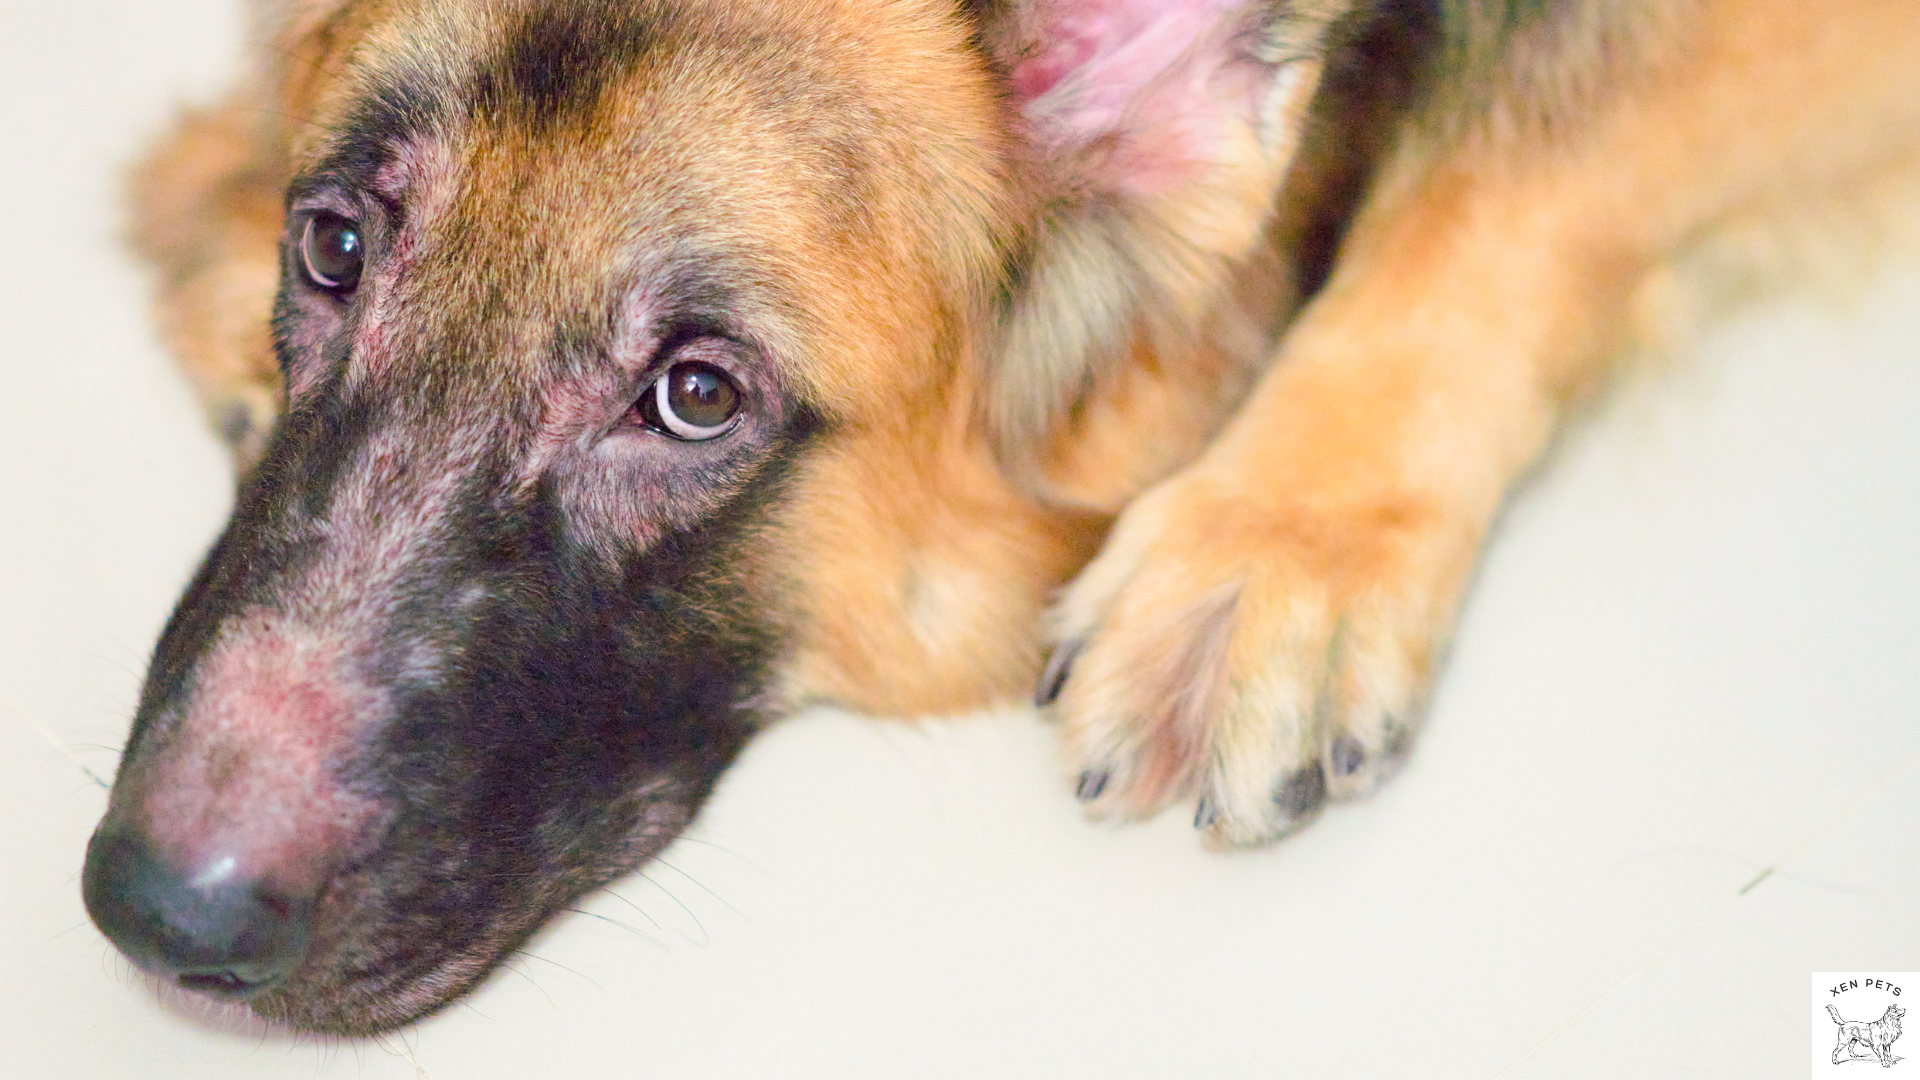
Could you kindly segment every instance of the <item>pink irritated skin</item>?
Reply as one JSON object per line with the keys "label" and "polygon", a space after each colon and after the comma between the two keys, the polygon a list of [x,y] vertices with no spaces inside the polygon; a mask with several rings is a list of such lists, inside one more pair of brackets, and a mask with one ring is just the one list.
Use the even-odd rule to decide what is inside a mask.
{"label": "pink irritated skin", "polygon": [[417,214],[435,217],[450,204],[454,193],[452,159],[445,140],[435,136],[418,134],[391,144],[389,156],[372,181],[377,193],[394,202],[404,201]]}
{"label": "pink irritated skin", "polygon": [[612,363],[583,363],[542,389],[542,414],[530,451],[515,480],[524,490],[550,471],[563,454],[584,449],[623,418],[632,403],[626,396],[643,393],[642,378],[653,359],[661,333],[656,315],[664,305],[665,289],[661,284],[643,279],[630,288],[618,321],[619,334],[606,359]]}
{"label": "pink irritated skin", "polygon": [[[529,451],[513,478],[519,491],[529,491],[544,475],[574,475],[597,444],[622,425],[637,425],[631,414],[632,398],[645,391],[641,383],[658,341],[659,330],[654,317],[661,293],[650,283],[643,282],[631,290],[621,322],[622,332],[606,361],[584,360],[540,388],[541,415]],[[609,493],[607,483],[563,484],[574,519],[585,524],[596,549],[609,553],[623,547],[645,549],[664,531],[658,514],[648,510],[671,504],[671,495],[656,473],[643,467],[623,470],[619,490]]]}
{"label": "pink irritated skin", "polygon": [[[555,476],[574,536],[609,558],[646,550],[669,530],[687,527],[727,499],[752,468],[735,453],[742,444],[749,448],[786,422],[785,399],[778,385],[777,366],[753,350],[714,336],[684,342],[668,356],[660,352],[669,287],[643,275],[628,289],[618,331],[605,356],[583,360],[543,384],[538,394],[542,413],[528,454],[518,467],[513,481],[523,492],[545,476]],[[729,436],[706,443],[682,443],[646,428],[637,414],[636,399],[651,393],[652,380],[680,361],[706,362],[725,370],[749,402]]]}
{"label": "pink irritated skin", "polygon": [[1057,150],[1089,146],[1106,137],[1119,137],[1118,147],[1103,169],[1102,179],[1131,194],[1155,194],[1191,179],[1209,163],[1226,125],[1257,107],[1258,87],[1251,80],[1222,78],[1234,59],[1230,39],[1239,29],[1234,13],[1247,5],[1242,0],[1069,0],[1047,11],[1039,49],[1014,66],[1010,81],[1039,137]]}
{"label": "pink irritated skin", "polygon": [[[314,364],[293,364],[286,373],[288,401],[294,401],[311,395],[321,385],[323,372]],[[286,342],[295,355],[304,355],[324,345],[331,338],[331,332],[317,329],[317,321],[295,320],[296,328],[287,333]],[[288,242],[297,242],[299,238],[295,237]]]}
{"label": "pink irritated skin", "polygon": [[[390,201],[410,206],[408,226],[380,239],[380,257],[368,263],[355,301],[366,306],[356,327],[350,355],[349,379],[361,384],[389,367],[393,353],[391,328],[400,311],[394,287],[415,264],[422,231],[452,202],[455,170],[444,139],[421,134],[399,144],[373,180],[374,190]],[[294,305],[327,316],[293,320],[286,341],[296,355],[309,355],[333,339],[340,301],[295,289]],[[297,364],[288,373],[289,400],[298,400],[315,392],[323,381],[324,369],[311,363]],[[350,218],[358,218],[361,210],[335,196],[321,197],[318,206]],[[296,249],[302,239],[298,232],[307,206],[298,208],[288,219],[286,243]]]}
{"label": "pink irritated skin", "polygon": [[[394,353],[391,329],[401,315],[403,305],[395,285],[405,279],[418,262],[421,241],[452,203],[457,189],[454,163],[445,140],[433,135],[417,135],[395,145],[389,158],[373,179],[372,189],[389,202],[408,206],[407,224],[383,239],[378,259],[368,264],[368,274],[361,286],[365,310],[355,330],[350,356],[349,381],[357,385],[379,377],[390,367]],[[312,387],[304,381],[294,385],[296,394]]]}
{"label": "pink irritated skin", "polygon": [[289,893],[309,892],[323,882],[356,836],[363,835],[377,808],[372,801],[341,786],[334,770],[386,708],[383,695],[352,677],[345,641],[289,625],[283,618],[256,610],[234,619],[202,666],[176,737],[142,772],[147,831],[168,861],[194,875],[266,881]]}

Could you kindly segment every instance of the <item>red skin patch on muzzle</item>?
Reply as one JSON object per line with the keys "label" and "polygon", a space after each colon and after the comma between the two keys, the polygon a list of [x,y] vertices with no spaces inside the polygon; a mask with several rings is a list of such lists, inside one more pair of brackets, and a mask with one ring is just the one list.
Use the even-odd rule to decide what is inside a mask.
{"label": "red skin patch on muzzle", "polygon": [[290,895],[314,896],[370,823],[377,804],[341,785],[337,772],[372,723],[385,711],[384,696],[353,677],[346,642],[338,636],[299,627],[264,611],[235,617],[197,667],[182,715],[151,758],[143,751],[125,810],[167,862],[188,874],[258,882]]}

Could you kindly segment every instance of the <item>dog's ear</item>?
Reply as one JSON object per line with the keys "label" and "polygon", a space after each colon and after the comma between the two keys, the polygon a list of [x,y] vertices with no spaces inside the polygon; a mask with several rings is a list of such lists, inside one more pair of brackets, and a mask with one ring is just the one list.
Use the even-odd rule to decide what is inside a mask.
{"label": "dog's ear", "polygon": [[1258,246],[1319,77],[1330,31],[1356,5],[1344,0],[981,0],[983,39],[1004,73],[1022,133],[1036,201],[1029,230],[1016,253],[990,353],[992,386],[988,418],[1004,460],[1018,462],[1114,368],[1140,334],[1172,340],[1192,336],[1193,322],[1215,302],[1234,265]]}

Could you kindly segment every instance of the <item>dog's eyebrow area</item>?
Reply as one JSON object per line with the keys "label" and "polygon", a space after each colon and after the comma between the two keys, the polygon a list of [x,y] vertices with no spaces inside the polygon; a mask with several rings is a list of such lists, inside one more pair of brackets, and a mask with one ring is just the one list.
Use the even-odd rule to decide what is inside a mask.
{"label": "dog's eyebrow area", "polygon": [[399,195],[418,171],[408,154],[441,133],[450,114],[449,88],[424,76],[419,68],[407,66],[388,71],[375,71],[362,75],[365,86],[343,118],[328,126],[329,137],[315,149],[312,160],[295,179],[289,190],[290,202],[328,183],[374,194],[392,212],[399,210]]}
{"label": "dog's eyebrow area", "polygon": [[604,4],[595,6],[537,7],[519,12],[502,23],[499,44],[478,65],[465,98],[476,113],[511,114],[536,130],[562,119],[591,114],[618,78],[632,71],[675,36],[677,25],[672,12],[660,6],[638,11],[631,6]]}
{"label": "dog's eyebrow area", "polygon": [[[797,15],[749,21],[730,5],[585,4],[478,9],[433,5],[412,14],[379,45],[351,55],[343,94],[324,101],[315,121],[333,134],[305,149],[292,196],[330,191],[368,212],[362,294],[340,311],[320,310],[298,332],[343,352],[349,379],[398,377],[403,367],[421,362],[496,365],[508,378],[555,359],[545,345],[556,326],[577,326],[610,349],[621,345],[632,290],[655,286],[654,320],[702,319],[750,341],[795,382],[788,388],[827,412],[885,374],[903,339],[928,349],[958,347],[924,329],[956,325],[940,305],[958,291],[927,286],[998,273],[981,218],[942,228],[908,216],[911,193],[934,188],[967,213],[989,208],[971,195],[990,177],[980,156],[948,161],[950,140],[920,137],[947,129],[922,116],[885,113],[886,78],[843,50],[822,48]],[[347,213],[336,204],[294,202],[290,210]],[[877,282],[866,270],[878,257],[894,270]],[[901,242],[903,229],[930,234],[918,248]]]}
{"label": "dog's eyebrow area", "polygon": [[[330,127],[332,133],[305,176],[328,176],[396,203],[409,182],[420,179],[422,149],[460,120],[517,127],[536,135],[560,121],[590,117],[619,79],[632,73],[673,38],[676,23],[665,9],[641,11],[615,3],[555,10],[536,7],[488,20],[433,11],[405,48],[376,59],[376,67],[361,74],[361,92],[350,112]],[[478,47],[470,40],[477,36],[489,39]]]}
{"label": "dog's eyebrow area", "polygon": [[369,57],[374,67],[361,73],[357,106],[330,127],[334,133],[314,171],[336,174],[371,187],[399,150],[423,135],[445,131],[452,122],[471,121],[541,134],[561,122],[590,119],[622,79],[639,71],[646,61],[691,38],[674,12],[662,7],[600,3],[528,8],[494,15],[429,9],[399,49]]}

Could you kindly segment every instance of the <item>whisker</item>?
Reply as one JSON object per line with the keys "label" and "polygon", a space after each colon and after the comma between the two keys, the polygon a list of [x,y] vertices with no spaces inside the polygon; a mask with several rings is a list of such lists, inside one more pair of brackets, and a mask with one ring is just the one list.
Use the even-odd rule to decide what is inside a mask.
{"label": "whisker", "polygon": [[[514,962],[515,957],[508,957],[502,961],[500,966],[524,979],[544,996],[550,1005],[555,1005],[549,993],[529,974],[519,968]],[[523,953],[517,955],[529,955]]]}
{"label": "whisker", "polygon": [[281,110],[262,107],[239,107],[237,111],[253,114],[278,117],[317,130],[326,130],[325,126],[314,121],[309,118],[300,116]]}
{"label": "whisker", "polygon": [[[0,699],[0,704],[5,704],[9,712],[27,723],[52,747],[96,785],[103,789],[111,790],[111,784],[100,776],[70,752],[69,745],[63,744],[36,717],[21,709],[9,699]],[[94,745],[92,744],[71,744],[75,745]]]}
{"label": "whisker", "polygon": [[414,1069],[416,1076],[424,1080],[433,1080],[429,1072],[417,1058],[410,1047],[406,1045],[404,1038],[394,1038],[384,1035],[374,1037],[374,1043],[393,1056],[398,1057],[405,1061]]}
{"label": "whisker", "polygon": [[715,900],[735,913],[746,917],[745,913],[723,898],[719,894],[691,875],[670,863],[663,858],[656,857],[653,861],[657,865],[662,866],[674,872],[706,893]]}
{"label": "whisker", "polygon": [[[676,904],[692,919],[701,932],[701,939],[696,943],[704,947],[710,944],[710,937],[703,923],[692,909],[683,901],[662,883],[650,877],[644,871],[639,874],[640,878],[658,889]],[[682,936],[690,940],[694,940],[683,933]]]}
{"label": "whisker", "polygon": [[661,924],[635,902],[609,888],[602,891],[626,904],[636,912],[649,921],[656,929],[665,930]]}
{"label": "whisker", "polygon": [[568,908],[564,910],[589,917],[599,919],[626,930],[664,950],[668,947],[663,940],[619,920],[593,912],[578,908]]}
{"label": "whisker", "polygon": [[324,65],[318,60],[287,47],[270,42],[264,42],[259,46],[265,51],[277,54],[285,59],[302,64],[313,72],[337,79],[343,72]]}
{"label": "whisker", "polygon": [[604,992],[605,987],[589,976],[571,967],[524,950],[519,955],[557,967],[586,981]]}

